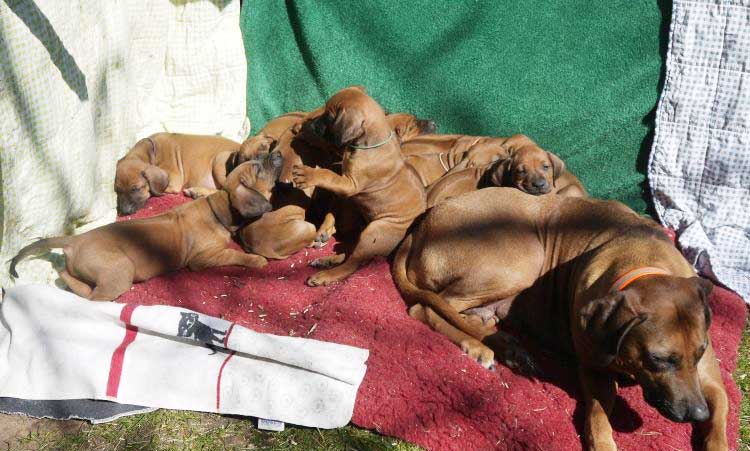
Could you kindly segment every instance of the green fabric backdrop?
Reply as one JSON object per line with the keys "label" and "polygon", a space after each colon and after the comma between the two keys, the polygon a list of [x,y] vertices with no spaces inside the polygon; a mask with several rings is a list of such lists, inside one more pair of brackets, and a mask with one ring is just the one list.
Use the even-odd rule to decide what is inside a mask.
{"label": "green fabric backdrop", "polygon": [[635,0],[565,0],[554,2],[543,0],[446,1],[398,0],[260,0],[244,2],[241,21],[249,67],[247,90],[249,116],[256,132],[270,119],[287,111],[313,109],[339,88],[352,84],[365,85],[374,98],[390,111],[408,111],[437,121],[441,133],[504,135],[523,132],[537,141],[540,145],[561,155],[594,196],[620,199],[642,213],[646,208],[645,164],[650,145],[653,116],[651,112],[657,101],[670,5],[666,2]]}

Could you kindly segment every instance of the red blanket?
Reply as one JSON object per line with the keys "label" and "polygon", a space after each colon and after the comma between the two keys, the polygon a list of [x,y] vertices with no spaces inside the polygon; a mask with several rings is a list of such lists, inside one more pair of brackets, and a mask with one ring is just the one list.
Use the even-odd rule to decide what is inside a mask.
{"label": "red blanket", "polygon": [[[483,369],[442,336],[407,315],[406,307],[393,283],[387,262],[382,260],[371,263],[340,284],[324,288],[311,288],[304,285],[305,279],[316,270],[306,265],[314,258],[332,252],[330,243],[325,249],[303,251],[286,260],[272,262],[261,270],[226,267],[199,272],[181,271],[138,284],[119,299],[124,302],[183,306],[204,313],[225,318],[262,332],[307,337],[369,348],[368,371],[360,388],[353,418],[353,424],[415,443],[432,450],[549,449],[581,449],[582,404],[574,370],[571,364],[528,344],[539,366],[538,381],[516,375],[502,365],[494,372]],[[691,448],[691,426],[669,422],[646,404],[638,386],[622,387],[611,419],[619,449],[686,450]],[[740,394],[730,375],[736,365],[737,351],[747,308],[740,298],[727,290],[717,288],[710,299],[714,317],[710,332],[721,366],[730,401],[728,428],[730,449],[736,448]],[[149,216],[188,200],[180,196],[154,198],[136,217]]]}

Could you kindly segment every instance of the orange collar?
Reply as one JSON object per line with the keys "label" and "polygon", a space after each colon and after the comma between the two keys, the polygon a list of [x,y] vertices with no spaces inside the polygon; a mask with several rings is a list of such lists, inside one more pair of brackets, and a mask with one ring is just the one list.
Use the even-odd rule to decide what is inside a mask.
{"label": "orange collar", "polygon": [[616,280],[610,291],[613,292],[621,291],[635,281],[644,277],[655,275],[669,275],[669,272],[660,268],[654,267],[642,267],[627,272]]}

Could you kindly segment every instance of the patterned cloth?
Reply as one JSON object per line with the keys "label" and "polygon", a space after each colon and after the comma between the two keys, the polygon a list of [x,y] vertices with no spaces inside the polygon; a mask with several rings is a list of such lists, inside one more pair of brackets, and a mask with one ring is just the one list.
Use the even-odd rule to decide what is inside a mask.
{"label": "patterned cloth", "polygon": [[674,0],[665,84],[658,107],[656,123],[656,137],[649,164],[649,177],[657,212],[665,225],[677,231],[679,244],[686,256],[701,273],[737,291],[747,302],[750,295],[750,2],[737,0]]}
{"label": "patterned cloth", "polygon": [[[138,138],[163,130],[205,134],[221,134],[233,140],[247,135],[245,91],[247,65],[239,25],[239,0],[187,1],[148,0],[116,2],[105,0],[13,0],[0,3],[0,263],[0,286],[10,285],[7,262],[19,249],[36,238],[69,233],[78,226],[112,221],[115,217],[113,183],[116,162]],[[58,277],[46,261],[36,260],[23,263],[18,272],[27,281],[49,281]]]}

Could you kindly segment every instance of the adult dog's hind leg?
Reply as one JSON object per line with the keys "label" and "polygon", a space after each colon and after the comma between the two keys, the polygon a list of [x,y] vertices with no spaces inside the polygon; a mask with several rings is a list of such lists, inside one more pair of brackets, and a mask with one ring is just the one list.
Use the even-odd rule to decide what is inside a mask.
{"label": "adult dog's hind leg", "polygon": [[428,325],[434,330],[444,335],[452,342],[457,345],[468,355],[486,368],[492,368],[494,360],[494,352],[478,340],[451,325],[431,309],[420,304],[416,304],[410,308],[409,313],[414,318],[419,320]]}

